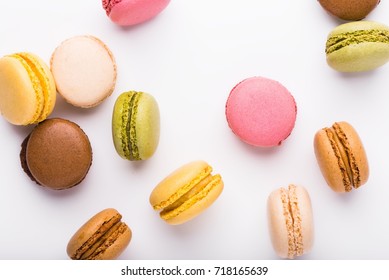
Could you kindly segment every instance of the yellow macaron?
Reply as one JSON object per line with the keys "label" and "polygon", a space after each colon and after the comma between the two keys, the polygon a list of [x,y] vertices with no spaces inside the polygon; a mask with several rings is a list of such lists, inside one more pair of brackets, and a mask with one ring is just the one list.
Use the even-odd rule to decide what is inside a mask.
{"label": "yellow macaron", "polygon": [[56,88],[54,79],[49,68],[43,60],[33,53],[22,52],[5,56],[0,59],[0,112],[7,121],[15,125],[26,125],[41,122],[50,115],[54,108],[56,100]]}
{"label": "yellow macaron", "polygon": [[155,187],[150,196],[150,203],[155,210],[161,210],[160,217],[169,224],[175,225],[185,223],[198,215],[210,206],[219,196],[223,190],[224,184],[220,175],[211,175],[212,167],[207,163],[203,161],[193,161],[182,166],[170,174]]}

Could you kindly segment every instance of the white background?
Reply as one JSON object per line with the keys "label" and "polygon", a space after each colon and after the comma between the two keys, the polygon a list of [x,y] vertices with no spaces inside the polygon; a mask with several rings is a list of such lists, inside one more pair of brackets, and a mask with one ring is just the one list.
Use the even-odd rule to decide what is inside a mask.
{"label": "white background", "polygon": [[[0,118],[0,259],[67,259],[66,246],[73,233],[90,217],[104,208],[111,207],[118,209],[133,232],[132,242],[119,259],[127,259],[277,259],[270,242],[266,213],[266,200],[272,190],[292,183],[306,187],[312,198],[315,227],[315,243],[311,253],[301,259],[389,259],[389,188],[387,184],[388,164],[385,159],[388,154],[389,116],[389,95],[388,88],[389,64],[369,73],[343,74],[334,71],[326,64],[324,51],[327,34],[341,22],[329,16],[316,1],[200,0],[173,0],[159,16],[148,22],[134,27],[124,28],[115,25],[106,16],[99,0],[35,1],[2,1],[0,12],[0,56],[22,51],[34,52],[48,63],[55,48],[64,40],[76,35],[90,34],[98,37],[108,45],[115,56],[118,68],[118,78],[114,94],[94,109],[78,109],[59,98],[52,117],[62,117],[78,123],[89,136],[93,150],[93,164],[84,182],[70,190],[52,191],[36,185],[22,171],[19,160],[20,144],[34,126],[16,127]],[[239,140],[229,129],[224,114],[226,100],[231,89],[241,80],[253,76],[263,76],[280,81],[294,95],[298,108],[297,121],[292,134],[281,146],[269,149],[251,147]],[[149,195],[156,184],[172,171],[185,163],[198,159],[207,160],[223,178],[226,187],[218,200],[204,213],[186,224],[175,226],[166,225],[149,204]],[[337,194],[327,186],[317,165],[313,150],[313,136],[318,129],[343,120],[350,122],[360,134],[369,158],[370,177],[367,183],[359,189],[346,194]],[[114,150],[111,133],[111,117],[113,105],[118,95],[127,90],[147,91],[157,99],[161,113],[161,139],[157,150],[152,158],[144,162],[132,162],[121,159]],[[389,1],[383,2],[366,18],[388,24]]]}

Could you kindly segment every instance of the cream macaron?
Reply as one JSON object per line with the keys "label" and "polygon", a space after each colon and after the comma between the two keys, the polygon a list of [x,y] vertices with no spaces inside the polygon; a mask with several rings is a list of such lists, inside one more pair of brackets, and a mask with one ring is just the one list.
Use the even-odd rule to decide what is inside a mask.
{"label": "cream macaron", "polygon": [[302,187],[291,184],[286,188],[280,188],[270,193],[267,203],[268,216],[268,220],[270,235],[273,247],[279,257],[293,259],[297,257],[310,252],[313,246],[314,236],[313,215],[310,197],[306,189]]}

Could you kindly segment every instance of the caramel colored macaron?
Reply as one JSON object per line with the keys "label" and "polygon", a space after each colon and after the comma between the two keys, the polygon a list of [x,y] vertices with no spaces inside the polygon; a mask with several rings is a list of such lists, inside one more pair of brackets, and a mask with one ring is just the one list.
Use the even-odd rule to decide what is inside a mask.
{"label": "caramel colored macaron", "polygon": [[68,120],[57,118],[48,119],[38,124],[26,138],[23,142],[20,157],[22,167],[32,180],[45,187],[56,190],[68,189],[81,183],[86,176],[92,163],[92,150],[89,139],[82,129],[76,124]]}
{"label": "caramel colored macaron", "polygon": [[115,259],[123,252],[130,242],[132,237],[132,233],[129,227],[125,223],[121,221],[122,215],[115,209],[111,208],[107,208],[98,213],[91,218],[83,225],[79,229],[72,237],[68,243],[67,248],[67,253],[70,258],[74,260],[110,260]]}
{"label": "caramel colored macaron", "polygon": [[369,168],[366,153],[364,147],[360,138],[353,126],[346,122],[335,122],[330,128],[326,127],[318,131],[314,138],[314,149],[317,161],[321,171],[328,185],[336,192],[350,192],[353,188],[358,188],[367,182],[369,175]]}
{"label": "caramel colored macaron", "polygon": [[182,166],[170,174],[155,187],[150,196],[150,203],[155,210],[161,210],[160,217],[169,224],[175,225],[184,223],[196,217],[211,205],[218,198],[222,191],[224,185],[220,174],[212,175],[212,167],[207,163],[203,161],[193,161]]}
{"label": "caramel colored macaron", "polygon": [[290,184],[287,188],[280,188],[274,191],[269,195],[267,203],[269,231],[273,247],[279,257],[292,259],[310,252],[313,246],[314,236],[313,216],[310,196],[305,188]]}

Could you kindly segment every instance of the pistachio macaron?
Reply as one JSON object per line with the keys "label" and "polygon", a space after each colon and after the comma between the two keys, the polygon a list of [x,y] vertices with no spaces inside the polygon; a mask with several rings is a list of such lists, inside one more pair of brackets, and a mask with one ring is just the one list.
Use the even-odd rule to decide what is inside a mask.
{"label": "pistachio macaron", "polygon": [[153,190],[150,196],[149,200],[154,210],[161,211],[160,216],[167,224],[176,225],[184,223],[196,217],[214,203],[221,193],[224,186],[223,180],[219,174],[212,175],[212,167],[204,161],[198,160],[186,164],[177,169],[160,182]]}
{"label": "pistachio macaron", "polygon": [[358,188],[367,182],[369,175],[369,168],[367,156],[363,144],[357,132],[351,124],[344,122],[336,122],[330,127],[321,128],[315,135],[314,140],[314,149],[316,158],[321,171],[328,185],[336,192],[349,192],[354,188]]}
{"label": "pistachio macaron", "polygon": [[381,23],[369,21],[357,21],[343,24],[336,27],[330,32],[327,39],[325,52],[328,65],[334,69],[341,72],[359,72],[372,70],[381,66],[389,61],[389,27]]}
{"label": "pistachio macaron", "polygon": [[112,133],[114,146],[118,154],[123,158],[132,161],[146,160],[154,154],[158,146],[160,133],[160,114],[158,104],[155,98],[148,93],[135,91],[129,91],[121,94],[117,99],[113,108],[112,123]]}
{"label": "pistachio macaron", "polygon": [[130,243],[132,236],[132,232],[126,223],[122,222],[122,216],[115,208],[107,208],[98,213],[91,218],[79,228],[69,241],[66,250],[69,257],[74,260],[110,260],[118,258]]}
{"label": "pistachio macaron", "polygon": [[280,188],[275,190],[269,195],[267,203],[267,209],[269,229],[272,244],[275,251],[279,257],[292,259],[310,252],[313,246],[314,238],[314,228],[312,207],[310,197],[306,189],[302,187],[291,184],[286,188]]}
{"label": "pistachio macaron", "polygon": [[56,86],[52,75],[49,68],[43,60],[35,54],[27,52],[22,52],[4,56],[0,60],[0,112],[7,121],[15,125],[25,125],[38,123],[46,119],[53,111],[56,101]]}

